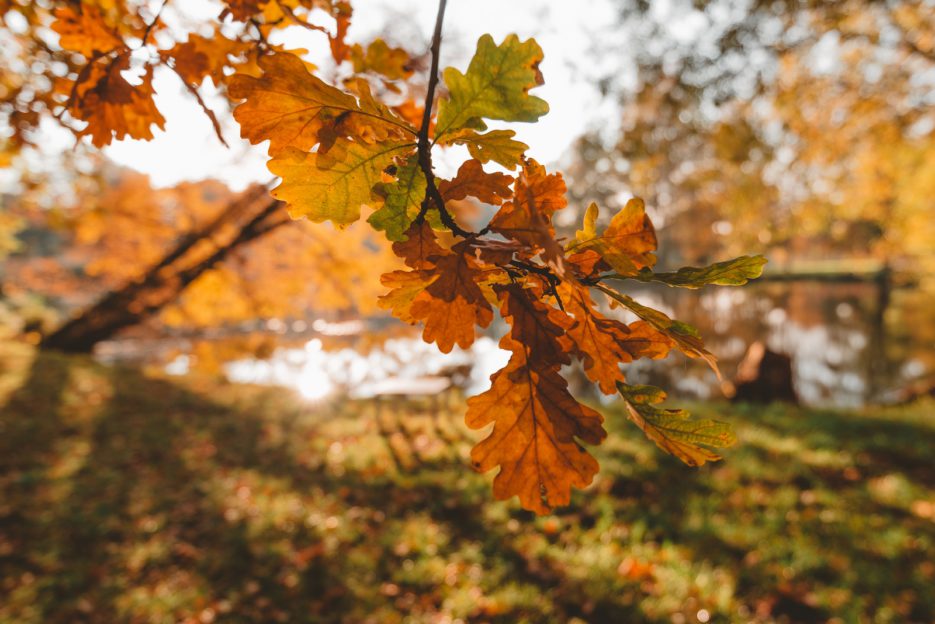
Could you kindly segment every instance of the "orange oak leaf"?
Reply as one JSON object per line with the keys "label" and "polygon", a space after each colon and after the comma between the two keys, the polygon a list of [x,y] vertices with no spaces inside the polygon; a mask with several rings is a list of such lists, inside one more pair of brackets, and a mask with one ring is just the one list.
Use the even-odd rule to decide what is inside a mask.
{"label": "orange oak leaf", "polygon": [[515,352],[508,365],[491,377],[492,385],[489,390],[467,401],[466,424],[473,429],[479,429],[493,423],[493,429],[488,437],[476,445],[471,452],[472,463],[478,471],[485,472],[496,467],[501,467],[493,483],[494,497],[501,501],[517,495],[522,506],[539,514],[548,513],[553,507],[569,504],[572,487],[583,488],[590,484],[599,467],[597,462],[576,440],[598,445],[606,436],[599,413],[577,402],[567,390],[567,383],[560,375],[557,368],[532,368],[525,354]]}
{"label": "orange oak leaf", "polygon": [[425,269],[434,266],[433,258],[450,253],[438,244],[436,235],[427,222],[423,221],[422,223],[413,223],[405,233],[406,240],[394,242],[392,248],[395,255],[403,260],[407,266],[417,269]]}
{"label": "orange oak leaf", "polygon": [[232,98],[246,100],[234,110],[234,116],[241,126],[241,135],[254,144],[270,140],[269,153],[275,155],[288,148],[307,151],[321,141],[323,128],[329,130],[333,141],[336,124],[349,115],[356,114],[370,118],[374,123],[394,127],[398,131],[414,134],[408,124],[388,111],[385,107],[375,105],[362,108],[354,97],[324,82],[309,72],[301,59],[289,53],[276,53],[259,59],[258,63],[264,74],[258,78],[244,74],[238,74],[231,78],[229,92]]}
{"label": "orange oak leaf", "polygon": [[443,353],[449,353],[456,344],[462,348],[468,348],[475,340],[475,324],[485,328],[493,320],[493,312],[478,283],[483,275],[483,267],[471,254],[470,250],[462,242],[452,249],[453,253],[439,256],[430,272],[437,277],[414,301],[411,308],[411,317],[424,322],[423,339],[427,342],[434,342]]}
{"label": "orange oak leaf", "polygon": [[533,159],[526,159],[515,187],[516,202],[533,207],[547,218],[551,218],[555,212],[568,206],[566,196],[567,188],[561,173],[548,174],[545,168]]}
{"label": "orange oak leaf", "polygon": [[76,8],[69,6],[59,8],[54,11],[55,20],[50,27],[59,35],[59,45],[64,49],[79,53],[89,59],[124,46],[124,42],[106,22],[99,8],[89,3],[82,3]]}
{"label": "orange oak leaf", "polygon": [[378,304],[381,308],[390,310],[393,315],[406,323],[415,324],[419,320],[412,315],[411,308],[416,298],[430,285],[437,279],[439,275],[432,275],[430,271],[416,270],[414,271],[395,271],[383,274],[380,279],[382,285],[392,289],[387,293],[379,297]]}
{"label": "orange oak leaf", "polygon": [[511,176],[497,172],[493,173],[485,172],[480,162],[472,159],[466,161],[462,164],[453,180],[439,180],[438,185],[438,190],[446,201],[463,199],[469,196],[474,197],[485,203],[498,205],[513,194],[509,185],[514,181]]}
{"label": "orange oak leaf", "polygon": [[608,318],[596,311],[588,289],[578,283],[564,282],[557,289],[566,309],[575,319],[575,325],[567,332],[574,345],[575,349],[583,364],[585,373],[606,394],[611,395],[617,393],[617,382],[625,382],[625,376],[619,365],[644,357],[656,359],[666,356],[674,343],[668,338],[643,321],[638,321],[629,326],[617,320]]}
{"label": "orange oak leaf", "polygon": [[656,259],[653,253],[658,245],[653,225],[646,214],[643,200],[633,197],[612,219],[607,228],[601,233],[597,232],[598,207],[594,202],[587,208],[582,229],[576,233],[576,239],[568,247],[569,251],[595,250],[620,275],[633,275],[643,268],[652,266]]}
{"label": "orange oak leaf", "polygon": [[657,330],[648,322],[641,320],[628,324],[629,333],[622,345],[634,360],[642,358],[657,359],[665,358],[673,348],[677,346],[675,341]]}
{"label": "orange oak leaf", "polygon": [[555,239],[555,233],[551,223],[551,218],[555,211],[562,209],[568,204],[565,198],[566,186],[560,174],[547,174],[543,166],[530,159],[525,162],[522,170],[514,185],[514,199],[504,204],[491,220],[489,226],[491,230],[528,246],[537,253],[541,252],[543,259],[559,276],[564,274],[564,251]]}
{"label": "orange oak leaf", "polygon": [[79,136],[90,135],[94,146],[101,147],[110,144],[113,139],[121,140],[126,137],[149,140],[153,138],[151,127],[154,123],[159,129],[163,129],[165,120],[155,105],[153,98],[155,92],[152,85],[153,67],[148,65],[138,85],[131,85],[120,73],[130,67],[130,53],[126,52],[117,56],[111,63],[96,62],[86,68],[86,77],[75,86],[75,95],[68,108],[69,113],[77,119],[87,122],[88,126],[79,132]]}
{"label": "orange oak leaf", "polygon": [[226,0],[227,8],[225,12],[229,12],[237,21],[246,21],[260,12],[265,4],[267,4],[268,0]]}
{"label": "orange oak leaf", "polygon": [[174,69],[184,81],[197,87],[207,76],[217,86],[225,82],[227,78],[224,72],[225,68],[231,65],[230,57],[246,51],[246,44],[227,38],[218,31],[208,38],[192,32],[186,41],[178,43],[171,48],[160,53],[164,59],[172,59]]}
{"label": "orange oak leaf", "polygon": [[336,27],[334,35],[329,36],[329,43],[331,50],[333,59],[339,64],[347,58],[350,51],[350,49],[345,40],[349,28],[353,10],[349,2],[341,0],[333,3],[331,7],[331,12],[336,21]]}
{"label": "orange oak leaf", "polygon": [[672,319],[665,314],[659,311],[640,304],[630,297],[607,286],[602,282],[595,286],[607,295],[613,304],[619,304],[625,307],[642,319],[653,329],[670,339],[675,347],[689,357],[703,359],[712,369],[720,380],[721,374],[715,356],[705,348],[703,342],[697,329],[686,323]]}
{"label": "orange oak leaf", "polygon": [[516,283],[498,288],[501,304],[501,314],[511,327],[510,331],[501,342],[501,347],[512,351],[526,353],[533,367],[557,367],[571,361],[568,353],[573,345],[565,333],[573,326],[574,321],[560,310],[553,308],[542,302],[537,295]]}

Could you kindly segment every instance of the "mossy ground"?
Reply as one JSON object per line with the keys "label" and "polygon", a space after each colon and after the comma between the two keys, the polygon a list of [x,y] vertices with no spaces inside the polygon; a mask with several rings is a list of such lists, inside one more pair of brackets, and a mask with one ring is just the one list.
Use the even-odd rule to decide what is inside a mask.
{"label": "mossy ground", "polygon": [[475,475],[464,458],[476,435],[459,424],[464,404],[455,398],[436,423],[419,403],[383,410],[384,432],[375,424],[373,403],[340,401],[310,406],[285,390],[226,384],[200,377],[177,378],[53,355],[6,343],[0,351],[0,622],[511,622],[821,622],[935,622],[935,416],[932,403],[900,408],[846,411],[695,405],[695,413],[733,421],[741,441],[722,462],[692,470],[660,452],[612,406],[606,410],[611,437],[597,452],[602,471],[594,484],[553,516],[536,519],[515,504],[491,501],[488,475]]}

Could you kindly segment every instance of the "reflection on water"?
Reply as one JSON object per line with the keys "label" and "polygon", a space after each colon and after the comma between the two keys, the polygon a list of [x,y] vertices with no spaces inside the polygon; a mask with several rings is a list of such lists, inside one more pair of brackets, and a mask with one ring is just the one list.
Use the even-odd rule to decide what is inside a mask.
{"label": "reflection on water", "polygon": [[317,400],[333,394],[346,394],[355,398],[365,398],[375,395],[378,382],[394,377],[415,378],[436,375],[448,369],[468,365],[469,377],[461,383],[469,394],[479,393],[489,387],[489,376],[507,363],[508,353],[498,348],[495,341],[488,337],[481,337],[467,351],[456,347],[450,354],[443,354],[434,346],[415,338],[396,338],[387,340],[382,346],[363,353],[349,347],[334,351],[325,351],[321,339],[312,339],[303,348],[279,349],[267,360],[245,359],[228,364],[227,373],[231,381],[282,385],[293,388],[309,400]]}
{"label": "reflection on water", "polygon": [[[900,388],[932,371],[932,343],[925,340],[925,328],[908,328],[902,320],[912,299],[908,291],[887,292],[875,282],[835,283],[813,281],[752,284],[742,288],[717,288],[701,291],[690,291],[643,285],[630,291],[635,297],[697,327],[701,332],[709,348],[719,358],[725,377],[732,377],[747,348],[753,341],[762,340],[773,350],[792,356],[795,386],[803,402],[815,405],[857,406],[869,402],[895,400]],[[632,368],[631,380],[656,384],[673,389],[673,394],[703,398],[721,394],[715,375],[696,362],[679,362],[674,365],[671,359],[660,362],[641,362]]]}
{"label": "reflection on water", "polygon": [[[803,402],[813,405],[857,406],[869,402],[888,402],[900,399],[900,390],[913,381],[935,374],[935,315],[924,313],[934,306],[919,291],[903,290],[887,291],[875,282],[845,283],[811,282],[766,282],[739,288],[713,288],[701,291],[671,289],[664,286],[638,284],[626,290],[636,298],[698,328],[711,351],[718,357],[725,378],[732,378],[750,343],[763,340],[770,349],[792,356],[795,388]],[[334,394],[347,394],[360,398],[374,395],[376,384],[390,378],[416,378],[434,375],[457,366],[469,365],[470,375],[463,383],[469,395],[489,388],[489,375],[504,365],[509,355],[495,345],[505,326],[500,322],[493,324],[490,336],[480,337],[470,349],[443,354],[416,336],[391,339],[362,348],[351,341],[341,348],[328,348],[317,338],[308,341],[303,348],[280,348],[266,360],[244,359],[228,364],[226,371],[232,381],[290,386],[312,401]],[[650,383],[667,389],[673,397],[710,398],[722,396],[720,385],[712,371],[698,361],[675,355],[661,361],[639,361],[627,366],[630,383]],[[579,369],[566,370],[574,391],[582,396],[594,391]],[[183,356],[169,365],[169,372],[185,373],[188,363]]]}

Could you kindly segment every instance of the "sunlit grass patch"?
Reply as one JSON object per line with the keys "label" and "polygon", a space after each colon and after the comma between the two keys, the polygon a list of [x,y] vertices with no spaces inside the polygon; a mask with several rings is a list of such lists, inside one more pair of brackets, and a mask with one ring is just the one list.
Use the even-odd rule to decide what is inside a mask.
{"label": "sunlit grass patch", "polygon": [[233,621],[520,621],[744,621],[930,621],[935,614],[934,526],[928,506],[935,497],[935,480],[927,464],[935,435],[924,406],[853,412],[695,404],[696,415],[730,419],[742,440],[722,461],[693,470],[659,451],[612,405],[605,410],[612,436],[596,451],[603,467],[594,484],[553,515],[536,519],[513,502],[492,501],[490,478],[471,471],[466,455],[476,436],[462,425],[463,404],[435,413],[422,401],[385,405],[378,423],[374,402],[342,400],[311,406],[282,390],[219,383],[205,377],[172,378],[97,365],[87,360],[20,352],[7,361],[0,388],[8,388],[0,415],[0,591],[0,622]]}

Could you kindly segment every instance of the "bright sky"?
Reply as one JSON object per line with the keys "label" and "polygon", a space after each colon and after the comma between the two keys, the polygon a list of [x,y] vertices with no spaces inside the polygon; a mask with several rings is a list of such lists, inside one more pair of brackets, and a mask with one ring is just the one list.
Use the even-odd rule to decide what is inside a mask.
{"label": "bright sky", "polygon": [[[588,51],[592,41],[614,25],[613,5],[607,0],[578,0],[574,2],[479,0],[450,0],[447,7],[441,67],[452,65],[465,69],[480,34],[491,33],[497,41],[513,31],[522,38],[535,37],[546,54],[541,67],[546,83],[534,92],[550,104],[551,112],[535,124],[510,124],[530,149],[529,155],[546,164],[561,159],[575,138],[591,127],[605,127],[613,123],[613,108],[602,101],[591,76],[581,72],[599,68],[600,60]],[[121,141],[113,144],[104,151],[114,161],[147,173],[157,185],[171,185],[180,181],[216,177],[239,189],[252,182],[271,179],[265,168],[266,151],[239,139],[236,124],[227,125],[224,134],[231,148],[227,149],[218,141],[206,117],[175,76],[165,72],[156,77],[157,104],[167,120],[166,129],[151,141]],[[357,0],[349,40],[360,41],[384,32],[405,42],[414,39],[427,46],[433,27],[437,3],[429,0]],[[324,37],[298,28],[291,30],[286,44],[311,50],[311,60],[325,53]],[[184,10],[194,17],[207,19],[219,12],[218,5],[210,0],[186,0]]]}

